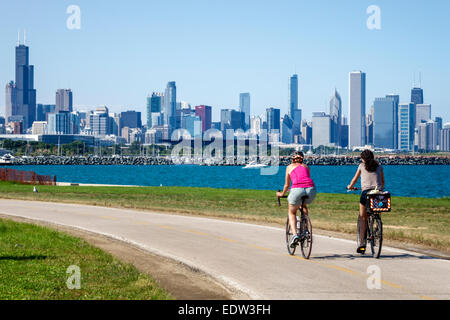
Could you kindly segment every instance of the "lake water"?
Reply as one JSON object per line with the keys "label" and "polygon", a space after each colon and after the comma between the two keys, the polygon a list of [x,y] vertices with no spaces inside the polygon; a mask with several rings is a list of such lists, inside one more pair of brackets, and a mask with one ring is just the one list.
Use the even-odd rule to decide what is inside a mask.
{"label": "lake water", "polygon": [[[283,189],[285,173],[285,167],[280,167],[276,175],[261,175],[260,169],[244,169],[240,167],[215,167],[188,165],[178,165],[174,166],[13,166],[9,168],[31,171],[44,175],[56,175],[59,182],[125,185],[154,186],[178,186],[224,188],[270,190]],[[439,198],[450,196],[450,166],[423,166],[385,166],[386,189],[396,196]],[[356,172],[357,166],[311,166],[311,174],[319,193],[346,193],[345,189]]]}

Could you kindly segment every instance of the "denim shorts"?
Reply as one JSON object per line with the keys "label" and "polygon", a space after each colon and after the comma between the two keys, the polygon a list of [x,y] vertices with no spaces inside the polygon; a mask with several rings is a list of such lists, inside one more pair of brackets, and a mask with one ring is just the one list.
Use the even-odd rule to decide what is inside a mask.
{"label": "denim shorts", "polygon": [[367,194],[372,190],[374,189],[369,189],[367,190],[362,191],[360,198],[360,202],[363,206],[367,207]]}
{"label": "denim shorts", "polygon": [[302,204],[302,197],[307,196],[309,197],[305,200],[305,204],[310,204],[314,201],[317,192],[315,187],[311,187],[309,188],[295,188],[291,189],[288,199],[289,204],[292,205],[297,206]]}

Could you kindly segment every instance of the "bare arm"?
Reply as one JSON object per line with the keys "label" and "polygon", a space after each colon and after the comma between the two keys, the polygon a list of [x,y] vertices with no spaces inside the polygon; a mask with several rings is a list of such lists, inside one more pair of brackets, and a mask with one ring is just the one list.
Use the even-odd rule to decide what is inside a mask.
{"label": "bare arm", "polygon": [[348,188],[349,190],[353,188],[354,188],[354,186],[357,182],[359,178],[361,175],[361,171],[358,167],[358,169],[355,175],[350,184],[350,185],[347,186],[347,190]]}
{"label": "bare arm", "polygon": [[384,190],[385,183],[384,172],[382,166],[381,168],[381,190]]}
{"label": "bare arm", "polygon": [[290,168],[290,166],[286,168],[285,184],[282,192],[278,192],[277,195],[279,197],[283,197],[288,191],[291,185],[291,180],[289,172]]}

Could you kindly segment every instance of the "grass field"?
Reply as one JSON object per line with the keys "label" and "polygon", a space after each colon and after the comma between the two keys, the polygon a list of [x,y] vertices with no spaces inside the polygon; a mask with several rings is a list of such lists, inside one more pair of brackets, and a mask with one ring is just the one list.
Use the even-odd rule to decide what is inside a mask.
{"label": "grass field", "polygon": [[[0,300],[18,300],[27,299],[38,300],[103,299],[151,299],[160,300],[171,299],[170,295],[164,291],[148,276],[137,271],[134,266],[122,263],[110,255],[90,245],[84,241],[53,230],[29,224],[19,223],[0,219]],[[66,273],[68,267],[74,265],[79,266],[81,274],[81,290],[69,290],[66,283],[71,274]]]}
{"label": "grass field", "polygon": [[[38,195],[32,192],[33,187],[28,185],[21,185],[3,181],[0,185],[0,198],[77,203],[102,206],[151,210],[227,218],[253,222],[263,222],[276,223],[281,225],[285,223],[287,212],[287,204],[285,200],[283,206],[279,208],[276,201],[275,192],[271,191],[170,187],[68,187],[40,186]],[[422,245],[450,253],[450,198],[438,199],[395,197],[392,200],[393,211],[382,216],[385,226],[384,234],[386,239],[402,241]],[[357,194],[318,194],[315,202],[310,207],[310,214],[314,228],[347,233],[355,233],[359,199]]]}

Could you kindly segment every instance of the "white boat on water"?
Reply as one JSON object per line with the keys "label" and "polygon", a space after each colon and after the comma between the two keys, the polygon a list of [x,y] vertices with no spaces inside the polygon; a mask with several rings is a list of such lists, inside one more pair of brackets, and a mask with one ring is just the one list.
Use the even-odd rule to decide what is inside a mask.
{"label": "white boat on water", "polygon": [[267,165],[266,164],[251,163],[247,164],[244,168],[243,166],[243,169],[257,169],[267,167]]}

